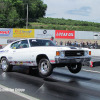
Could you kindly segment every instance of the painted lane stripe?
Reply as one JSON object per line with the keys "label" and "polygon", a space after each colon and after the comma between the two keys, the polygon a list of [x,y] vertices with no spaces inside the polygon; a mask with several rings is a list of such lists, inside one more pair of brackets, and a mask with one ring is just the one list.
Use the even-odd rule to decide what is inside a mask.
{"label": "painted lane stripe", "polygon": [[100,73],[100,71],[96,71],[90,70],[82,69],[82,71],[84,71],[96,73]]}
{"label": "painted lane stripe", "polygon": [[[10,92],[24,98],[30,100],[41,100],[28,95],[21,92],[15,91],[7,91]],[[4,89],[7,88],[5,89],[9,88],[0,84],[0,88]],[[10,87],[9,89],[11,89]]]}

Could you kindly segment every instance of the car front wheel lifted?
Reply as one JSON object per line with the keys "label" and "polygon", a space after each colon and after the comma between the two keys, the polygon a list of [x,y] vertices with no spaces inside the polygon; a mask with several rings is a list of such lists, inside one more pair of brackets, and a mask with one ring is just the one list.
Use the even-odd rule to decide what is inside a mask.
{"label": "car front wheel lifted", "polygon": [[73,73],[77,73],[81,70],[82,66],[82,64],[80,63],[76,63],[78,64],[71,64],[67,66],[70,72]]}

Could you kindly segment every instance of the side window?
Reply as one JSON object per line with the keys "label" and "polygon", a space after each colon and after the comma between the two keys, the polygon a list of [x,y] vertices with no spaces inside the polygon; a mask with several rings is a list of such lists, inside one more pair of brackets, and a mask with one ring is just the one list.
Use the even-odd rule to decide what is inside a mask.
{"label": "side window", "polygon": [[19,44],[17,48],[18,49],[24,48],[28,48],[29,47],[28,42],[27,40],[22,40]]}
{"label": "side window", "polygon": [[16,42],[12,44],[11,47],[13,49],[17,49],[19,42]]}

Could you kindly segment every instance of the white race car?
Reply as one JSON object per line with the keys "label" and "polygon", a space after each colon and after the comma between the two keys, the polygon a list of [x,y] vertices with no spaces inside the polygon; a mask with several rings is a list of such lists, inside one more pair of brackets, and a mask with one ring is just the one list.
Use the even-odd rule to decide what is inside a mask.
{"label": "white race car", "polygon": [[31,68],[36,67],[38,71],[38,74],[42,77],[46,77],[52,74],[53,68],[58,67],[63,67],[67,66],[70,72],[74,73],[78,73],[81,69],[83,61],[84,62],[86,62],[91,60],[91,51],[87,50],[87,49],[85,50],[81,48],[70,47],[60,46],[56,46],[54,42],[50,40],[44,39],[37,39],[32,38],[28,39],[21,39],[11,43],[7,45],[7,46],[0,50],[0,56],[1,66],[3,71],[7,72],[11,71],[14,65],[25,66],[29,66]]}

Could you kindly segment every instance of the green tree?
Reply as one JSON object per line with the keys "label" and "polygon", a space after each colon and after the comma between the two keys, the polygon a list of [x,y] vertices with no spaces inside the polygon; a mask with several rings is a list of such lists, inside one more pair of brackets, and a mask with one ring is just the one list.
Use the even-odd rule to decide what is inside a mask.
{"label": "green tree", "polygon": [[[0,27],[4,27],[5,28],[9,27],[10,28],[15,26],[19,24],[21,21],[18,20],[21,19],[22,19],[22,15],[24,14],[20,13],[22,14],[19,13],[23,11],[22,10],[23,6],[22,8],[23,4],[23,2],[19,0],[0,0]],[[20,8],[20,11],[19,10]]]}
{"label": "green tree", "polygon": [[45,16],[45,12],[47,8],[47,5],[42,2],[44,1],[40,0],[23,0],[24,8],[25,9],[24,12],[24,14],[25,12],[24,17],[26,17],[26,12],[27,10],[26,5],[28,2],[28,11],[29,15],[28,13],[29,19],[30,20],[31,19],[35,20],[33,19],[39,19],[37,18]]}
{"label": "green tree", "polygon": [[28,11],[29,17],[29,19],[36,19],[40,17],[43,17],[45,15],[45,11],[47,7],[47,5],[42,3],[44,2],[41,0],[0,0],[0,27],[4,27],[5,28],[10,27],[8,28],[13,27],[11,28],[18,26],[18,27],[22,27],[24,26],[26,22],[27,8],[26,3],[28,3],[29,9],[29,13]]}

